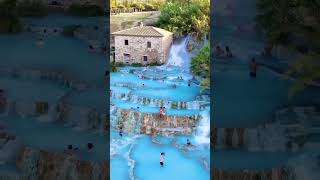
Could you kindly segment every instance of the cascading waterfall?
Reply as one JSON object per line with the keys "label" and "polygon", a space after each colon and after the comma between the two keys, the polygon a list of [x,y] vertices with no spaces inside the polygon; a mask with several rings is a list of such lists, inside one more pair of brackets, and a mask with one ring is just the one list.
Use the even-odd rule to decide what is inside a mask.
{"label": "cascading waterfall", "polygon": [[140,112],[136,123],[135,132],[136,134],[140,134],[140,132],[142,121],[141,123],[142,119],[142,115]]}
{"label": "cascading waterfall", "polygon": [[168,61],[166,65],[169,66],[177,66],[182,67],[187,70],[189,70],[190,62],[190,58],[189,54],[186,49],[186,45],[188,38],[189,37],[184,37],[186,38],[182,39],[180,43],[172,45],[170,50],[169,57]]}
{"label": "cascading waterfall", "polygon": [[209,110],[205,110],[201,112],[200,115],[201,116],[199,124],[197,128],[195,136],[195,140],[197,144],[210,144],[210,114]]}

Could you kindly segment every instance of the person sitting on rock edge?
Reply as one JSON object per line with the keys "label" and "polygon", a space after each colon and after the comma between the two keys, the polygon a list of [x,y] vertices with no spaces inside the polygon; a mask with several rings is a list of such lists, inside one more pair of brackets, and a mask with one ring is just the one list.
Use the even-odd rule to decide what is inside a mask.
{"label": "person sitting on rock edge", "polygon": [[163,118],[163,108],[161,106],[160,109],[159,114],[160,118]]}
{"label": "person sitting on rock edge", "polygon": [[166,115],[166,111],[165,107],[163,107],[163,110],[162,113],[164,117]]}

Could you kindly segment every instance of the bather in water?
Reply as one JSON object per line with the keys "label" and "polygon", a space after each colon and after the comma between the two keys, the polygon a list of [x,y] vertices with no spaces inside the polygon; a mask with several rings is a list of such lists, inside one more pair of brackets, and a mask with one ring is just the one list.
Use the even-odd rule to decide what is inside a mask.
{"label": "bather in water", "polygon": [[249,69],[250,67],[250,77],[255,78],[256,78],[257,66],[256,61],[255,63],[255,58],[252,58],[250,65]]}
{"label": "bather in water", "polygon": [[229,47],[230,46],[226,46],[225,48],[226,52],[226,56],[229,57],[233,57],[233,56]]}

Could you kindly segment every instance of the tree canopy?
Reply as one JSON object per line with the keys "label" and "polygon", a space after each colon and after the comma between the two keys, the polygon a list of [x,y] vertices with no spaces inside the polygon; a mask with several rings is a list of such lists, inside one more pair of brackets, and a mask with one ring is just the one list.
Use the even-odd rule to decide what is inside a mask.
{"label": "tree canopy", "polygon": [[303,54],[303,57],[299,59],[294,63],[291,66],[286,75],[296,77],[296,80],[289,93],[290,97],[303,89],[309,82],[320,80],[320,25],[320,1],[314,0],[258,0],[257,6],[258,14],[256,17],[257,27],[265,33],[268,43],[275,45],[283,45],[288,47]]}
{"label": "tree canopy", "polygon": [[0,33],[11,33],[20,32],[22,28],[21,22],[19,18],[17,4],[16,0],[4,0],[0,2]]}
{"label": "tree canopy", "polygon": [[165,29],[174,33],[175,37],[180,37],[186,34],[190,34],[200,38],[207,34],[210,28],[210,4],[209,0],[192,0],[183,3],[179,1],[171,2],[166,3],[161,9],[161,14],[159,18],[158,25],[161,28]]}

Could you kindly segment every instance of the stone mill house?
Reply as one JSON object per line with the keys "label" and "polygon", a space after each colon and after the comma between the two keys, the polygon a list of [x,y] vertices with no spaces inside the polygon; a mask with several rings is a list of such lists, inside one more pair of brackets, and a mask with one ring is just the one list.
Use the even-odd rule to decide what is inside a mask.
{"label": "stone mill house", "polygon": [[135,27],[127,29],[112,33],[112,35],[114,42],[114,48],[113,59],[117,62],[126,64],[139,63],[144,65],[153,63],[162,64],[166,63],[168,59],[170,49],[173,39],[173,33],[162,29],[150,26],[144,26],[141,22],[140,26]]}

